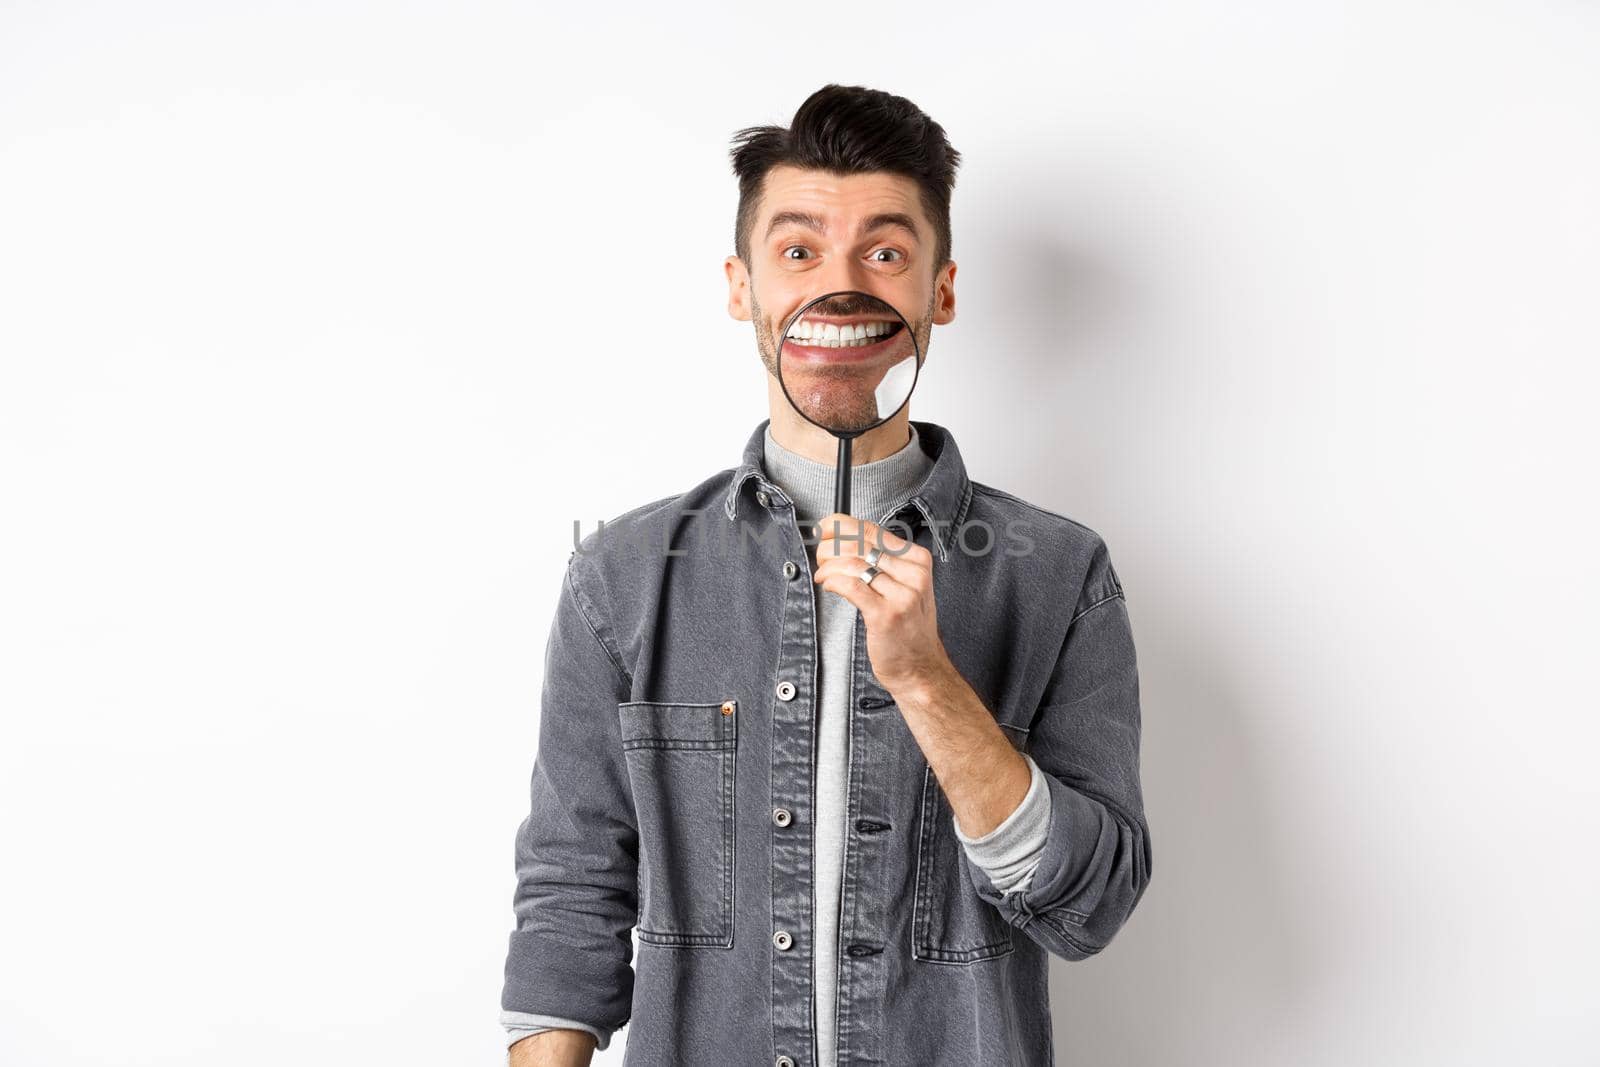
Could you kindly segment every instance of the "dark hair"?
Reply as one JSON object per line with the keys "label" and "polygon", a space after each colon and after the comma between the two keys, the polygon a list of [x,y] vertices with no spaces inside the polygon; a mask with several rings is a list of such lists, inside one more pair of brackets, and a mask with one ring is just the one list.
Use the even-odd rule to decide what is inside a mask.
{"label": "dark hair", "polygon": [[961,154],[948,143],[943,128],[906,98],[869,88],[828,84],[810,95],[797,110],[789,128],[768,125],[743,128],[733,135],[732,164],[740,186],[735,231],[736,254],[749,265],[749,240],[765,176],[772,167],[782,164],[829,171],[841,175],[882,171],[909,177],[918,183],[922,208],[933,225],[936,237],[934,272],[951,259],[950,201]]}

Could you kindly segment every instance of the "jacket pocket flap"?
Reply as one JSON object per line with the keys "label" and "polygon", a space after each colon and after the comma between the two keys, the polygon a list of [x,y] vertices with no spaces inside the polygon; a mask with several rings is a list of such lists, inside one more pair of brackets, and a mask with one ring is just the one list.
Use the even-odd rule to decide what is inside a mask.
{"label": "jacket pocket flap", "polygon": [[737,700],[712,703],[692,703],[629,701],[618,704],[623,749],[655,748],[714,749],[734,747],[737,733]]}

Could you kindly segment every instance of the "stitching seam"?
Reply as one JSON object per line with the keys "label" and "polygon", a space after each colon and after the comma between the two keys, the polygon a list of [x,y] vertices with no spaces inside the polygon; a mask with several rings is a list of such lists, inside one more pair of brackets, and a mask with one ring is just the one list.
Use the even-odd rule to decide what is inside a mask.
{"label": "stitching seam", "polygon": [[622,663],[620,658],[602,636],[590,618],[588,610],[585,606],[586,595],[582,592],[573,576],[573,568],[569,565],[565,573],[565,580],[573,595],[575,607],[591,634],[627,684],[627,691],[632,692],[632,678]]}
{"label": "stitching seam", "polygon": [[1100,600],[1086,607],[1072,617],[1071,623],[1075,623],[1086,615],[1098,608],[1110,602],[1120,598],[1124,598],[1123,592],[1119,589]]}

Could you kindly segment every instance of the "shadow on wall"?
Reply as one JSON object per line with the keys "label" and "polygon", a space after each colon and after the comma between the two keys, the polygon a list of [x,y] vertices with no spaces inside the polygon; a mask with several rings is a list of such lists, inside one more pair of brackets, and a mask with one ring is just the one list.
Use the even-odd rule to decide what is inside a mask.
{"label": "shadow on wall", "polygon": [[1204,612],[1179,610],[1146,582],[1129,604],[1139,648],[1143,721],[1141,769],[1153,854],[1153,881],[1127,925],[1100,954],[1082,962],[1051,961],[1051,997],[1059,1063],[1177,1067],[1187,1063],[1255,1063],[1269,1032],[1308,1009],[1315,969],[1298,923],[1319,921],[1296,908],[1286,890],[1275,805],[1262,780],[1263,757],[1244,730],[1246,696],[1227,680],[1229,650],[1208,646]]}
{"label": "shadow on wall", "polygon": [[[1051,996],[1058,1063],[1096,1067],[1181,1067],[1185,1064],[1251,1063],[1274,1044],[1269,1034],[1314,1007],[1315,963],[1308,955],[1318,926],[1343,920],[1299,909],[1289,896],[1278,811],[1248,724],[1267,710],[1250,690],[1251,651],[1217,644],[1212,637],[1233,607],[1188,594],[1208,584],[1183,575],[1183,553],[1163,552],[1160,533],[1142,541],[1135,535],[1106,536],[1127,589],[1140,666],[1142,714],[1141,770],[1153,852],[1151,885],[1127,925],[1100,955],[1078,963],[1051,959]],[[993,347],[997,381],[1029,383],[1029,407],[1057,412],[1061,418],[1015,421],[1007,432],[1020,454],[1051,457],[1028,470],[1025,498],[1068,502],[1064,514],[1117,517],[1124,529],[1136,529],[1150,517],[1134,501],[1161,490],[1148,476],[1151,454],[1171,456],[1171,479],[1184,485],[1184,449],[1158,443],[1162,435],[1204,431],[1203,412],[1192,414],[1189,425],[1154,427],[1148,384],[1175,373],[1196,354],[1175,334],[1183,322],[1146,269],[1091,245],[1041,242],[1036,233],[1007,246],[1003,277],[985,281],[1005,295],[998,319],[1023,332]],[[1040,203],[1039,217],[1062,213],[1061,205]]]}

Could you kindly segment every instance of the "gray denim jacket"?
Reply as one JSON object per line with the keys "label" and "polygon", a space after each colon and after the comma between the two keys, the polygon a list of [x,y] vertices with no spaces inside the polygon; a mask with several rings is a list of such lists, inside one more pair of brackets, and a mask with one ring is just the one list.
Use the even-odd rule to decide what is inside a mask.
{"label": "gray denim jacket", "polygon": [[[628,511],[586,536],[568,562],[545,655],[542,708],[529,811],[515,838],[516,890],[501,1009],[627,1029],[625,1064],[635,1067],[722,1063],[814,1067],[811,901],[814,721],[818,654],[807,542],[788,499],[761,468],[764,419],[747,440],[741,463],[687,490]],[[1140,710],[1135,652],[1124,594],[1102,538],[1084,525],[969,479],[952,435],[942,425],[915,422],[935,465],[917,493],[878,523],[932,550],[940,634],[950,658],[1013,742],[1044,770],[1052,804],[1049,841],[1026,889],[1002,895],[961,849],[949,804],[891,697],[872,674],[858,615],[852,685],[846,848],[839,936],[837,1051],[840,1064],[1053,1065],[1047,954],[1077,961],[1104,949],[1143,895],[1153,869],[1139,775]]]}

